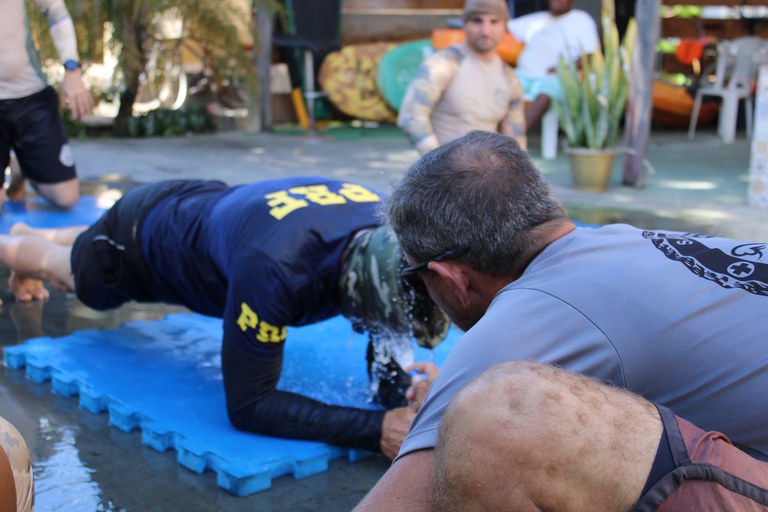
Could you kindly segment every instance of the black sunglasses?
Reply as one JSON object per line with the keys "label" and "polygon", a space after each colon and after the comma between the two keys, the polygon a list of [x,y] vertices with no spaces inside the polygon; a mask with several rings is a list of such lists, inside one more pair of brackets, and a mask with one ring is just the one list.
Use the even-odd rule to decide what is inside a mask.
{"label": "black sunglasses", "polygon": [[429,263],[435,261],[437,262],[452,258],[456,258],[468,252],[468,247],[462,247],[464,248],[450,249],[445,251],[436,256],[426,260],[426,261],[403,268],[400,272],[401,277],[407,280],[419,272],[427,268]]}

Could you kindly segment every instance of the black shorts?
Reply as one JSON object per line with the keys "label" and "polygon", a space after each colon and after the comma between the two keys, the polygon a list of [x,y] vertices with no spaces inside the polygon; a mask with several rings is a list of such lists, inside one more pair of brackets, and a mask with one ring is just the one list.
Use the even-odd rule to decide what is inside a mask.
{"label": "black shorts", "polygon": [[41,91],[22,98],[14,99],[0,100],[0,171],[8,167],[10,150],[13,149],[21,166],[22,174],[32,182],[46,184],[55,184],[75,178],[76,174],[73,156],[68,141],[64,124],[60,114],[58,98],[54,89],[49,86]]}
{"label": "black shorts", "polygon": [[143,254],[140,232],[142,222],[157,203],[169,194],[181,190],[194,187],[201,182],[192,180],[175,180],[143,185],[129,191],[108,210],[99,220],[78,236],[73,245],[71,255],[71,264],[77,297],[86,305],[97,310],[105,310],[115,308],[131,300],[142,302],[162,302],[163,298],[155,284],[150,268]]}

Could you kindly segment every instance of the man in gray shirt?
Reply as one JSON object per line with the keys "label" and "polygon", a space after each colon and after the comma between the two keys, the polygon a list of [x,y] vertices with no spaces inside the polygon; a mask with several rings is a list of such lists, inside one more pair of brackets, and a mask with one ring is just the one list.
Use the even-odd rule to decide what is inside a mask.
{"label": "man in gray shirt", "polygon": [[[419,412],[392,468],[363,504],[369,509],[386,509],[391,490],[397,489],[398,509],[404,511],[403,501],[419,510],[434,505],[435,448],[442,415],[455,394],[489,367],[507,361],[534,361],[588,376],[629,390],[701,428],[722,432],[741,448],[737,456],[768,461],[768,400],[768,342],[758,321],[768,310],[768,252],[765,244],[665,231],[644,231],[624,224],[592,228],[575,227],[527,155],[512,139],[488,132],[473,132],[425,155],[412,166],[389,200],[386,214],[411,265],[403,273],[424,285],[432,297],[466,333],[451,352]],[[634,446],[635,437],[629,434],[621,451],[607,442],[604,449],[621,457]],[[585,462],[576,458],[561,458],[555,467]],[[488,424],[489,435],[500,426]],[[572,434],[591,435],[576,428]]]}

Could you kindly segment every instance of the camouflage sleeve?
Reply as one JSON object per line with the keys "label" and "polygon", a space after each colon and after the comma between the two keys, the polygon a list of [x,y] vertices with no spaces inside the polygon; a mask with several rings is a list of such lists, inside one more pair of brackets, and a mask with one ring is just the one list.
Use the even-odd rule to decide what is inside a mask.
{"label": "camouflage sleeve", "polygon": [[519,79],[511,68],[507,68],[507,78],[510,84],[511,90],[511,96],[508,113],[499,125],[499,132],[513,138],[519,143],[521,147],[527,150],[527,140],[524,110],[523,90]]}
{"label": "camouflage sleeve", "polygon": [[458,53],[449,49],[437,53],[427,58],[422,64],[415,77],[409,86],[403,99],[399,112],[397,124],[405,133],[416,149],[423,154],[439,146],[438,140],[431,122],[431,117],[435,107],[458,70]]}

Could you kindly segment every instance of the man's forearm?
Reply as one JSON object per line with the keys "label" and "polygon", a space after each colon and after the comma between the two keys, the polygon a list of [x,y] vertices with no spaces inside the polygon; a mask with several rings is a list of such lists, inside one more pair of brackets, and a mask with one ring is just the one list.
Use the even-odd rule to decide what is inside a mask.
{"label": "man's forearm", "polygon": [[275,390],[257,402],[245,403],[235,411],[230,411],[230,417],[238,429],[276,437],[315,440],[338,446],[364,449],[376,452],[380,451],[381,428],[385,411],[360,409],[330,405],[293,393]]}
{"label": "man's forearm", "polygon": [[396,461],[374,487],[355,508],[353,512],[389,512],[395,510],[402,512],[422,512],[437,511],[437,492],[435,484],[435,468],[434,451],[430,449],[413,452]]}

